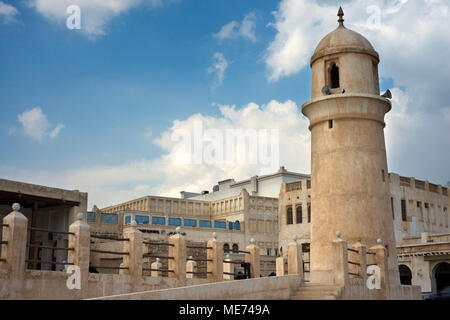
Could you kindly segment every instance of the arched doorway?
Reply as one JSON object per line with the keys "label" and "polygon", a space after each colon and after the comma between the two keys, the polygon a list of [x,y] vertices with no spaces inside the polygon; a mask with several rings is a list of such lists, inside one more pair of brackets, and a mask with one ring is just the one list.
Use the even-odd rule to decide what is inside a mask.
{"label": "arched doorway", "polygon": [[403,265],[399,265],[400,281],[402,285],[411,285],[412,283],[412,273],[408,266],[401,264]]}
{"label": "arched doorway", "polygon": [[436,290],[437,294],[438,293],[443,289],[450,286],[450,263],[444,262],[437,264],[434,268],[432,273],[433,277],[433,286]]}

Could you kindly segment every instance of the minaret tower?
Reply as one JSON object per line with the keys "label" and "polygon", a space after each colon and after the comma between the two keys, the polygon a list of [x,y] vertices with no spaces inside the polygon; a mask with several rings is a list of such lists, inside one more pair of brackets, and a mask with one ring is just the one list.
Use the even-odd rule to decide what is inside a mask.
{"label": "minaret tower", "polygon": [[311,198],[311,282],[320,283],[333,283],[333,263],[332,241],[336,239],[336,232],[341,231],[341,238],[347,240],[349,246],[357,242],[365,244],[368,248],[377,244],[377,238],[388,248],[389,275],[391,284],[399,284],[394,228],[390,202],[387,162],[384,134],[384,117],[391,109],[391,102],[380,95],[378,73],[379,56],[368,40],[358,33],[344,27],[344,13],[341,7],[338,13],[340,26],[320,41],[311,59],[312,77],[312,100],[302,105],[302,113],[310,119],[312,185]]}

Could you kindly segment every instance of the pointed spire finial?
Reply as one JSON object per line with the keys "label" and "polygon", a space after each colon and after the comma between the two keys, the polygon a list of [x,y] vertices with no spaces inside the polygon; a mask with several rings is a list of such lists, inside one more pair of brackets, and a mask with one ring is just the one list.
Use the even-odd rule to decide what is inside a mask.
{"label": "pointed spire finial", "polygon": [[339,21],[338,19],[339,25],[340,26],[344,27],[342,26],[344,26],[343,21],[344,23],[343,15],[344,17],[344,12],[341,6],[340,6],[337,16],[339,16]]}

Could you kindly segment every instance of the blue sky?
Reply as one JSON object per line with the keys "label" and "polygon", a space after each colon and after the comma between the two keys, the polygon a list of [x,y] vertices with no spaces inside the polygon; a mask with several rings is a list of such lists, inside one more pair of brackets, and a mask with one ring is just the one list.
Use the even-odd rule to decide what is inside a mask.
{"label": "blue sky", "polygon": [[[215,181],[231,177],[240,178],[259,173],[257,168],[246,166],[233,170],[222,167],[187,168],[162,165],[172,153],[169,145],[160,142],[164,134],[173,131],[175,120],[187,125],[194,115],[221,123],[228,121],[227,127],[239,125],[225,115],[223,109],[229,107],[236,116],[245,117],[245,110],[252,102],[262,111],[257,116],[264,120],[272,100],[280,104],[276,108],[285,107],[290,100],[297,108],[286,107],[286,119],[299,118],[297,127],[283,126],[284,118],[280,116],[279,123],[265,123],[266,127],[288,127],[280,136],[303,136],[303,140],[292,148],[303,154],[296,160],[289,147],[282,145],[280,164],[291,170],[309,173],[308,153],[307,122],[300,117],[300,105],[310,99],[310,70],[307,61],[319,39],[335,28],[337,7],[334,2],[298,0],[255,1],[124,0],[118,8],[85,5],[87,0],[29,0],[15,1],[1,0],[0,8],[0,146],[4,153],[0,162],[0,177],[82,190],[90,193],[90,200],[104,205],[149,193],[170,195],[188,188],[198,191],[210,188]],[[443,39],[428,37],[445,29],[449,19],[444,13],[447,5],[439,0],[434,8],[421,1],[371,1],[382,9],[382,26],[378,29],[367,29],[363,24],[367,18],[367,1],[345,1],[346,20],[351,28],[364,34],[380,52],[382,63],[380,70],[383,90],[389,88],[397,90],[391,122],[395,130],[387,131],[389,170],[443,184],[450,179],[449,162],[450,150],[448,93],[444,89],[433,85],[449,80],[449,71],[443,53],[449,53],[448,32]],[[66,3],[80,4],[82,30],[69,30],[66,26]],[[416,26],[413,31],[406,21],[418,14],[436,17],[437,21],[426,26]],[[417,47],[403,48],[400,56],[397,46],[408,33],[420,33]],[[41,108],[33,114],[46,124],[27,130],[23,114],[36,108]],[[217,70],[209,72],[216,61],[217,52],[228,63],[219,82]],[[430,54],[436,57],[429,69],[410,71],[412,67],[429,61]],[[132,172],[128,177],[110,178],[117,172]],[[417,151],[417,143],[428,148],[427,155]],[[246,16],[250,27],[249,33],[242,32]],[[293,40],[296,30],[303,38],[300,44]],[[139,179],[139,170],[147,171],[141,175],[150,179]],[[222,29],[234,21],[235,28]],[[83,29],[83,23],[89,24],[90,30]],[[432,99],[424,100],[420,91]],[[145,169],[138,169],[137,163],[144,164]]]}
{"label": "blue sky", "polygon": [[[277,1],[215,1],[213,6],[205,1],[184,1],[156,9],[136,7],[108,24],[108,34],[93,41],[77,30],[68,30],[65,25],[52,23],[31,8],[20,6],[22,24],[1,25],[1,57],[0,104],[2,108],[1,126],[3,130],[2,148],[8,148],[11,160],[3,162],[35,169],[63,169],[67,166],[89,165],[105,152],[102,160],[112,164],[126,161],[131,153],[135,157],[151,157],[160,153],[160,149],[150,144],[140,133],[148,127],[154,135],[170,126],[173,120],[185,118],[193,113],[218,114],[218,109],[211,106],[213,102],[242,105],[251,101],[263,103],[272,99],[306,101],[309,95],[309,81],[300,75],[285,81],[267,83],[263,60],[264,45],[276,32],[264,26],[270,19],[270,12],[276,8]],[[18,135],[7,135],[10,128],[17,125],[17,114],[36,106],[41,107],[52,121],[67,124],[58,139],[47,143],[36,144]],[[258,25],[257,44],[240,38],[236,41],[218,41],[211,36],[229,21],[242,18],[252,10],[256,13]],[[222,86],[211,91],[213,76],[206,71],[213,60],[212,56],[218,50],[232,62]],[[303,72],[309,76],[309,69]],[[49,163],[49,152],[52,159]]]}

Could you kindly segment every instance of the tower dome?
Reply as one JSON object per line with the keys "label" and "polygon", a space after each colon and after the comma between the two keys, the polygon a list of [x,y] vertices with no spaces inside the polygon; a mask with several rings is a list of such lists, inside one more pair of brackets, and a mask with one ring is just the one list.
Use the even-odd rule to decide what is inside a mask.
{"label": "tower dome", "polygon": [[318,59],[322,57],[338,53],[349,52],[359,53],[363,53],[371,55],[379,61],[379,56],[369,41],[365,37],[358,33],[349,29],[342,25],[339,26],[339,27],[330,33],[321,40],[315,50],[313,55],[311,59],[311,64]]}
{"label": "tower dome", "polygon": [[339,17],[339,27],[327,35],[319,42],[311,59],[311,65],[318,59],[328,55],[346,52],[365,53],[374,56],[379,62],[379,56],[369,41],[362,35],[354,31],[347,29],[344,25],[344,18],[343,20],[344,13],[341,6],[337,14]]}
{"label": "tower dome", "polygon": [[312,98],[314,99],[330,93],[335,94],[347,93],[354,94],[368,94],[379,95],[378,65],[380,61],[379,56],[369,41],[362,35],[345,27],[343,18],[344,14],[342,8],[339,8],[339,26],[323,38],[319,43],[311,59],[311,66],[313,75],[312,88]]}

